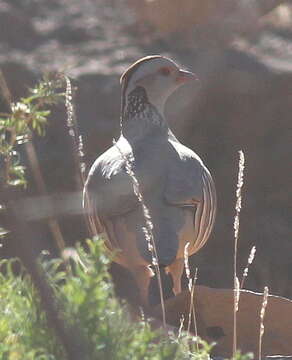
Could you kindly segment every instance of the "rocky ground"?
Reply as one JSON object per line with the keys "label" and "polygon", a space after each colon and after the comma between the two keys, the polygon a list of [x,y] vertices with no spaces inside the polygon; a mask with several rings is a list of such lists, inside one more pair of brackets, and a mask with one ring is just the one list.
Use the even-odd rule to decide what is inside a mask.
{"label": "rocky ground", "polygon": [[[276,26],[272,21],[266,23],[252,35],[235,37],[232,42],[206,41],[216,36],[205,27],[204,37],[195,31],[185,39],[183,33],[166,36],[152,36],[151,29],[141,25],[125,0],[49,0],[0,0],[0,65],[15,100],[24,93],[42,73],[49,70],[63,71],[72,77],[77,88],[76,97],[77,119],[84,138],[87,165],[91,164],[93,159],[112,143],[112,138],[118,134],[119,118],[119,76],[126,66],[143,55],[160,53],[170,56],[196,72],[201,81],[200,87],[187,87],[178,95],[174,94],[166,110],[173,130],[183,142],[195,150],[204,160],[214,175],[218,193],[218,217],[213,234],[205,248],[192,258],[192,265],[199,268],[199,283],[215,287],[232,287],[233,223],[238,154],[238,150],[242,149],[246,157],[246,163],[243,208],[241,218],[239,260],[240,272],[244,268],[251,246],[257,245],[257,254],[246,285],[249,289],[261,290],[268,284],[271,293],[292,297],[292,245],[291,238],[292,178],[291,153],[292,141],[291,110],[292,56],[292,33],[289,27]],[[53,114],[46,138],[36,141],[40,163],[50,193],[66,193],[75,190],[71,151],[64,121],[65,115],[61,108]],[[68,215],[58,218],[69,245],[85,235],[82,219]],[[47,242],[39,247],[49,246],[50,238],[44,227],[40,227]],[[4,254],[10,252],[8,244],[4,244]],[[33,187],[29,193],[36,193]]]}

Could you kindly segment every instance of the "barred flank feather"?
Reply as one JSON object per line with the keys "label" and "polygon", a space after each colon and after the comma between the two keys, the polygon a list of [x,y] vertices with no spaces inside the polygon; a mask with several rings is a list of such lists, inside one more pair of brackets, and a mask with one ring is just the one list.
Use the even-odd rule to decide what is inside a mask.
{"label": "barred flank feather", "polygon": [[195,227],[197,234],[191,253],[197,252],[201,248],[202,248],[207,241],[214,225],[216,213],[217,199],[215,185],[209,172],[206,168],[202,175],[203,183],[203,200],[198,204],[195,217]]}

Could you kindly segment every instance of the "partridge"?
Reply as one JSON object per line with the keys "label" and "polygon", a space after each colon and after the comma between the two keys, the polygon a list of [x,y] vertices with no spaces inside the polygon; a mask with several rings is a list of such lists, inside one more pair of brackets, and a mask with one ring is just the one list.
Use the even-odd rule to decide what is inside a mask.
{"label": "partridge", "polygon": [[121,133],[117,142],[96,159],[89,172],[84,189],[84,205],[91,225],[95,227],[97,233],[106,233],[105,246],[114,253],[114,261],[128,268],[136,279],[144,304],[147,304],[149,282],[152,275],[151,267],[152,257],[143,229],[145,225],[145,218],[142,207],[134,191],[133,181],[127,170],[127,163],[131,162],[131,167],[139,184],[139,189],[151,217],[153,228],[153,235],[157,251],[158,265],[170,273],[173,281],[173,290],[175,294],[181,292],[181,278],[184,267],[184,249],[188,242],[188,255],[194,254],[205,244],[208,239],[214,224],[216,211],[216,193],[214,183],[209,171],[196,153],[179,142],[170,129],[164,115],[164,107],[167,99],[175,90],[185,83],[196,78],[194,74],[181,68],[173,61],[164,56],[146,56],[130,66],[121,76]]}

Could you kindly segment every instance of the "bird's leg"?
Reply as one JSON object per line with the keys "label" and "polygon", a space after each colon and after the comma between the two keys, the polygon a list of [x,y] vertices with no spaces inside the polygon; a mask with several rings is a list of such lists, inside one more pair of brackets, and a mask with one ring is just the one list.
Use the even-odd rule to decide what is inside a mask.
{"label": "bird's leg", "polygon": [[173,282],[173,291],[175,295],[179,294],[181,291],[181,278],[183,273],[184,267],[184,259],[176,259],[172,264],[167,267],[166,271],[171,274],[171,275]]}
{"label": "bird's leg", "polygon": [[132,269],[131,270],[136,280],[139,289],[142,302],[143,306],[149,306],[148,299],[150,279],[153,275],[153,271],[148,267],[150,266],[139,266]]}

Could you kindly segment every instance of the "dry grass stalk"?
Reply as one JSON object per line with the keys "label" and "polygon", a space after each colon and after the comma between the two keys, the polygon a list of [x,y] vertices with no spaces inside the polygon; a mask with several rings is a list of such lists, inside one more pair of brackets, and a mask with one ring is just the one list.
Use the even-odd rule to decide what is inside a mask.
{"label": "dry grass stalk", "polygon": [[[85,180],[85,176],[86,166],[84,160],[84,153],[83,140],[81,135],[79,135],[78,130],[77,122],[73,102],[73,92],[71,82],[69,78],[66,75],[62,74],[60,76],[64,79],[66,86],[65,94],[65,98],[66,116],[67,114],[66,122],[68,129],[69,134],[71,141],[73,151],[73,155],[76,171],[76,180],[78,191],[84,189]],[[87,217],[85,213],[85,218],[88,228],[90,236],[93,237],[101,235],[105,238],[108,236],[104,233],[101,234],[99,230],[103,228],[98,218],[94,217],[90,212]],[[84,194],[85,200],[84,204],[90,205],[90,201],[87,190]]]}
{"label": "dry grass stalk", "polygon": [[133,170],[134,157],[132,153],[130,157],[127,157],[117,145],[117,144],[114,140],[114,145],[116,145],[121,155],[125,162],[125,168],[127,173],[131,179],[135,195],[136,195],[142,207],[143,214],[145,222],[145,225],[142,229],[146,240],[148,245],[148,249],[151,253],[152,257],[152,264],[154,267],[157,277],[160,296],[162,312],[163,321],[163,325],[166,329],[165,303],[164,302],[163,291],[161,277],[159,266],[159,261],[155,241],[153,234],[153,225],[149,210],[146,205],[141,191],[139,182]]}
{"label": "dry grass stalk", "polygon": [[268,303],[268,299],[269,291],[268,287],[265,287],[264,289],[262,307],[261,306],[260,317],[260,322],[259,341],[259,348],[258,352],[259,352],[258,356],[259,360],[261,360],[262,356],[262,340],[264,333],[264,320],[266,309]]}
{"label": "dry grass stalk", "polygon": [[251,249],[248,259],[247,265],[246,266],[244,270],[240,286],[241,290],[242,289],[245,281],[248,275],[249,267],[252,264],[255,257],[256,251],[256,246],[253,246]]}
{"label": "dry grass stalk", "polygon": [[195,339],[196,347],[197,352],[199,351],[198,334],[197,325],[196,316],[194,300],[194,295],[195,287],[197,279],[198,268],[196,268],[195,273],[195,274],[192,285],[191,296],[192,314],[193,316],[194,330],[196,341]]}
{"label": "dry grass stalk", "polygon": [[[198,338],[196,316],[194,304],[194,294],[195,286],[197,279],[197,274],[198,270],[196,267],[194,279],[191,279],[191,275],[190,270],[188,258],[189,258],[188,252],[188,248],[190,244],[189,242],[185,245],[184,252],[184,261],[186,276],[188,280],[188,288],[190,292],[190,305],[188,317],[188,324],[187,331],[189,334],[190,330],[191,323],[191,319],[193,316],[194,330],[196,338],[197,340]],[[199,349],[198,342],[196,339],[196,344],[197,352]]]}
{"label": "dry grass stalk", "polygon": [[236,355],[237,345],[237,335],[236,331],[237,325],[237,315],[239,299],[239,283],[237,275],[237,254],[239,233],[240,215],[242,201],[242,197],[241,193],[243,184],[244,169],[244,165],[245,161],[243,150],[239,150],[239,165],[237,186],[236,193],[236,201],[234,223],[234,275],[233,273],[234,279],[234,298],[233,321],[233,359]]}
{"label": "dry grass stalk", "polygon": [[142,321],[143,325],[146,325],[145,315],[144,311],[142,307],[139,307],[140,314],[141,318],[141,323]]}
{"label": "dry grass stalk", "polygon": [[71,82],[69,78],[65,75],[63,75],[66,85],[65,98],[65,102],[67,117],[66,121],[70,136],[72,141],[73,153],[76,168],[78,173],[77,182],[78,187],[83,187],[85,182],[85,172],[86,168],[84,160],[84,153],[82,136],[79,134],[76,120],[75,111],[72,99],[73,99],[73,94]]}
{"label": "dry grass stalk", "polygon": [[234,294],[233,301],[234,299],[233,318],[233,359],[237,358],[236,357],[237,345],[237,313],[239,308],[240,290],[239,280],[238,279],[236,275],[234,285]]}
{"label": "dry grass stalk", "polygon": [[192,285],[192,280],[191,280],[189,264],[188,257],[188,248],[190,244],[191,243],[187,242],[184,248],[184,264],[185,268],[186,276],[188,280],[188,285],[189,291],[191,291]]}
{"label": "dry grass stalk", "polygon": [[234,293],[234,306],[235,312],[238,312],[239,307],[240,291],[240,287],[238,278],[236,277]]}
{"label": "dry grass stalk", "polygon": [[184,316],[183,313],[180,319],[180,324],[178,332],[178,338],[179,340],[182,335],[182,333],[184,325],[184,319],[185,321]]}
{"label": "dry grass stalk", "polygon": [[188,316],[188,323],[187,330],[188,334],[190,332],[191,320],[192,311],[193,299],[193,288],[192,286],[190,293],[190,306]]}

